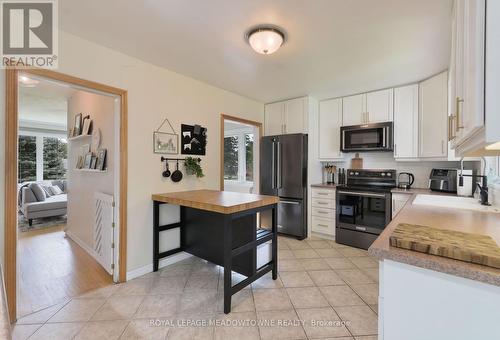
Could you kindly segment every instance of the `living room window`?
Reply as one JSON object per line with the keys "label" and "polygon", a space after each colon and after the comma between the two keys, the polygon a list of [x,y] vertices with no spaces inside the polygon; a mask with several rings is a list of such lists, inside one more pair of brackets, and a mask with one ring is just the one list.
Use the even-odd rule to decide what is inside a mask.
{"label": "living room window", "polygon": [[19,136],[18,150],[19,152],[18,163],[19,183],[30,181],[53,180],[66,179],[67,165],[67,139],[54,136],[48,136],[21,134]]}

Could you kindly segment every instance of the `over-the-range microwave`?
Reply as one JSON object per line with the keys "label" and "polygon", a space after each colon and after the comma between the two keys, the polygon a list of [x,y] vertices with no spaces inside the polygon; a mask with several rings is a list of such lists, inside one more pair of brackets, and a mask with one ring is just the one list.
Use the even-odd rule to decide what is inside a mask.
{"label": "over-the-range microwave", "polygon": [[349,126],[345,126],[341,127],[340,141],[341,145],[341,152],[378,151],[393,151],[393,122],[384,122],[382,123],[378,123]]}

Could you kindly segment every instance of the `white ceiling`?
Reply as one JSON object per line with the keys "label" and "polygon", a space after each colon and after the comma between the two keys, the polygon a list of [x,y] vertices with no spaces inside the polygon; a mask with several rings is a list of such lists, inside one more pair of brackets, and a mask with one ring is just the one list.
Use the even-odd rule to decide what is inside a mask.
{"label": "white ceiling", "polygon": [[[209,0],[84,0],[65,0],[59,2],[61,29],[119,51],[166,68],[263,102],[267,102],[310,94],[320,99],[391,86],[420,80],[447,68],[450,48],[452,0]],[[244,40],[244,34],[252,26],[268,23],[280,26],[286,31],[287,41],[277,53],[268,56],[255,53]]]}
{"label": "white ceiling", "polygon": [[67,123],[67,101],[76,90],[70,87],[42,79],[36,79],[40,82],[34,87],[24,87],[20,82],[19,93],[19,118],[21,125],[30,126],[39,125],[45,127],[53,126],[53,129],[66,129]]}

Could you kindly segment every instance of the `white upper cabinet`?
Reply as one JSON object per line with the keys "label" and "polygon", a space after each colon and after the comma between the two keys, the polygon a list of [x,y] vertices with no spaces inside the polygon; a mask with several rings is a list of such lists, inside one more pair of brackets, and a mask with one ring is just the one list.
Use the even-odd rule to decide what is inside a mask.
{"label": "white upper cabinet", "polygon": [[500,150],[490,151],[486,147],[491,144],[500,141],[500,116],[498,112],[500,101],[498,94],[500,90],[500,67],[498,63],[500,56],[500,45],[498,41],[498,33],[500,29],[500,1],[489,1],[486,8],[486,0],[455,0],[453,9],[452,36],[450,96],[453,96],[450,111],[453,118],[450,134],[451,144],[457,156],[470,156],[494,154],[499,154]]}
{"label": "white upper cabinet", "polygon": [[382,122],[392,121],[393,117],[393,89],[387,89],[345,97],[342,98],[343,102],[343,126],[357,125]]}
{"label": "white upper cabinet", "polygon": [[307,133],[308,111],[308,98],[306,97],[273,103],[265,105],[265,135],[293,134],[294,133]]}
{"label": "white upper cabinet", "polygon": [[412,85],[398,87],[394,89],[394,155],[395,159],[414,158],[418,157],[418,142],[419,138],[418,119],[418,94],[419,88],[417,83]]}
{"label": "white upper cabinet", "polygon": [[447,104],[448,86],[448,72],[443,72],[420,83],[419,88],[419,157],[426,158],[446,158],[448,150],[447,141],[447,137],[448,129],[447,125],[448,121]]}
{"label": "white upper cabinet", "polygon": [[277,103],[274,103],[265,105],[265,120],[264,124],[265,130],[265,135],[278,135],[284,133],[284,105],[281,101]]}
{"label": "white upper cabinet", "polygon": [[327,160],[338,159],[342,157],[340,150],[340,128],[342,125],[342,101],[342,98],[332,99],[319,102],[319,160]]}
{"label": "white upper cabinet", "polygon": [[366,115],[365,94],[360,94],[342,98],[343,126],[360,125],[366,123]]}
{"label": "white upper cabinet", "polygon": [[285,119],[284,123],[285,125],[285,129],[284,133],[288,134],[299,133],[307,133],[307,107],[308,103],[307,98],[297,98],[285,102]]}
{"label": "white upper cabinet", "polygon": [[455,121],[454,129],[455,143],[459,144],[474,134],[484,126],[484,54],[485,14],[485,0],[460,0],[455,2],[454,11],[454,51],[452,52],[455,58],[453,67],[454,77],[453,75],[455,89],[451,92],[456,96],[453,108]]}
{"label": "white upper cabinet", "polygon": [[379,90],[381,91],[370,92],[366,94],[366,123],[370,123],[387,122],[393,120],[393,89]]}

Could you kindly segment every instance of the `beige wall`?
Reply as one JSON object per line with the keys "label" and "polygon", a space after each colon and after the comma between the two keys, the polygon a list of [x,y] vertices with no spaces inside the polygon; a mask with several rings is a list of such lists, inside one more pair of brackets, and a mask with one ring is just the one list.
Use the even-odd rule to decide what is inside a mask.
{"label": "beige wall", "polygon": [[76,163],[84,145],[91,143],[91,138],[70,140],[68,144],[68,218],[67,231],[71,237],[85,244],[92,250],[93,244],[94,205],[96,192],[114,195],[115,181],[114,173],[115,169],[114,159],[115,155],[115,99],[111,97],[77,90],[68,100],[68,127],[73,127],[75,114],[81,113],[85,116],[90,115],[94,129],[100,128],[101,134],[101,148],[107,149],[106,163],[107,173],[86,172],[76,170]]}
{"label": "beige wall", "polygon": [[[165,69],[152,65],[61,31],[60,38],[59,72],[121,88],[128,90],[129,98],[128,188],[128,272],[152,264],[152,205],[150,197],[152,193],[203,188],[218,189],[219,183],[220,139],[219,114],[224,113],[263,122],[263,104],[192,79]],[[188,178],[177,184],[161,178],[162,165],[159,156],[152,153],[152,134],[166,116],[180,134],[180,123],[199,124],[207,127],[208,138],[207,155],[203,157],[201,164],[206,175],[203,179]],[[0,94],[0,125],[4,124],[4,90]],[[3,203],[0,207],[0,237],[3,237]],[[1,161],[4,153],[4,139],[0,139]],[[1,186],[3,187],[4,165],[0,166]],[[175,208],[171,208],[171,218],[177,218]],[[0,254],[3,258],[3,243]],[[3,200],[3,189],[0,193]],[[3,69],[0,76],[4,76]]]}

